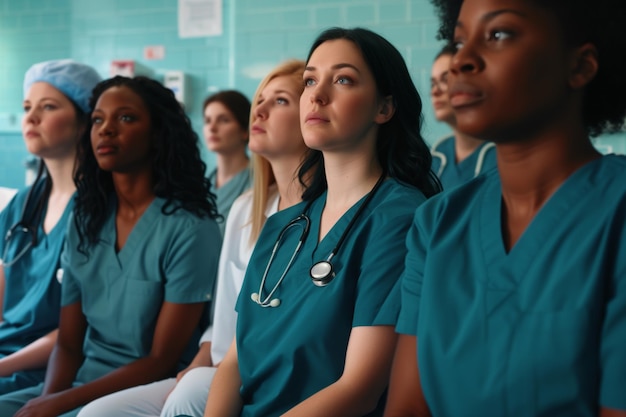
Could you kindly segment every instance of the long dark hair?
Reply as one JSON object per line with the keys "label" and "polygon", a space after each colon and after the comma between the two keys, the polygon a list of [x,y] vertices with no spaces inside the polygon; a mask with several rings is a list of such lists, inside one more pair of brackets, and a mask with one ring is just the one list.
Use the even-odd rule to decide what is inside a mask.
{"label": "long dark hair", "polygon": [[[215,195],[210,191],[211,187],[210,181],[205,177],[206,164],[201,160],[198,136],[193,130],[189,119],[171,91],[156,81],[142,76],[131,78],[117,76],[101,82],[95,87],[90,100],[90,107],[94,108],[101,94],[109,88],[123,86],[130,89],[142,99],[150,114],[154,139],[152,164],[153,180],[153,191],[156,196],[167,200],[162,209],[163,214],[169,215],[182,208],[200,217],[216,218],[218,215],[215,202]],[[88,247],[96,243],[102,227],[109,213],[110,205],[115,193],[111,172],[101,170],[95,158],[91,144],[91,129],[87,129],[80,141],[78,149],[77,168],[74,178],[77,189],[74,211],[74,219],[80,238],[78,250],[85,254]]]}
{"label": "long dark hair", "polygon": [[[422,112],[422,102],[404,60],[398,50],[389,42],[379,35],[369,30],[361,28],[346,29],[342,28],[331,28],[321,33],[314,42],[307,57],[307,63],[318,46],[329,40],[344,39],[351,41],[358,47],[376,82],[379,96],[392,96],[396,108],[393,117],[386,123],[380,125],[376,145],[377,156],[382,169],[391,177],[414,186],[421,190],[427,198],[441,191],[441,185],[431,169],[432,157],[428,146],[421,136]],[[308,200],[313,199],[322,194],[327,187],[322,152],[314,150],[310,152],[299,170],[300,183],[307,187],[302,199]]]}

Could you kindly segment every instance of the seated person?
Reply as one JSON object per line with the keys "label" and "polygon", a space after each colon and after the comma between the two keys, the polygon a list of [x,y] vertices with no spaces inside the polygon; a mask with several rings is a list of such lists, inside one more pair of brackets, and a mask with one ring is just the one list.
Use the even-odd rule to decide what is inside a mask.
{"label": "seated person", "polygon": [[171,91],[158,82],[144,77],[128,78],[118,76],[97,84],[90,101],[92,108],[90,132],[81,138],[76,172],[77,194],[62,261],[62,303],[58,338],[49,362],[45,383],[0,396],[0,415],[22,417],[34,415],[74,417],[84,404],[107,394],[174,375],[191,361],[202,330],[206,324],[201,321],[212,295],[222,237],[216,222],[217,211],[198,146],[198,138],[191,127],[191,123]]}
{"label": "seated person", "polygon": [[241,93],[234,90],[225,90],[209,96],[204,103],[203,134],[207,148],[217,155],[217,166],[211,173],[209,177],[212,184],[212,190],[216,195],[217,210],[221,216],[218,222],[222,235],[232,205],[236,198],[251,186],[251,177],[249,167],[249,158],[246,150],[249,137],[248,127],[250,115],[250,101]]}
{"label": "seated person", "polygon": [[450,62],[455,51],[453,45],[446,45],[437,56],[433,64],[431,72],[431,98],[435,116],[437,120],[445,122],[453,128],[453,135],[448,135],[439,140],[432,146],[431,151],[433,158],[433,170],[440,180],[444,190],[463,184],[482,173],[487,172],[496,168],[496,155],[494,144],[471,136],[458,130],[456,124],[454,112],[450,102],[448,91],[448,81]]}
{"label": "seated person", "polygon": [[90,112],[89,97],[94,86],[101,80],[94,68],[69,60],[56,60],[38,63],[30,67],[25,75],[23,86],[24,93],[22,129],[25,144],[29,152],[38,158],[38,174],[32,185],[20,191],[0,214],[0,395],[39,384],[44,380],[46,364],[56,340],[61,298],[61,286],[57,279],[57,271],[60,267],[60,256],[65,240],[68,220],[73,207],[75,188],[73,180],[77,147],[80,137],[86,132]]}
{"label": "seated person", "polygon": [[225,238],[220,257],[213,324],[206,331],[201,340],[200,349],[191,364],[174,378],[132,388],[108,395],[92,402],[81,410],[78,417],[142,417],[157,416],[168,417],[183,416],[202,417],[213,376],[234,337],[237,316],[235,306],[249,259],[262,227],[269,216],[300,201],[303,189],[296,177],[297,170],[308,150],[303,141],[299,125],[299,98],[303,88],[302,77],[305,62],[293,60],[279,65],[260,83],[252,105],[251,120],[250,148],[253,152],[252,158],[254,187],[251,192],[246,192],[235,201],[227,221]]}

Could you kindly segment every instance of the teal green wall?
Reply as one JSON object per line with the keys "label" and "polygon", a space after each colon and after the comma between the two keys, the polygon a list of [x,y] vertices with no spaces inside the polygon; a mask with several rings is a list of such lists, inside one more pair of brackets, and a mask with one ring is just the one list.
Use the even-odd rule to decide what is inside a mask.
{"label": "teal green wall", "polygon": [[22,82],[24,73],[31,64],[40,61],[71,56],[71,0],[28,0],[24,1],[0,0],[0,186],[17,187],[24,183],[24,162],[28,155],[23,143],[20,131],[21,110],[23,97]]}
{"label": "teal green wall", "polygon": [[[448,131],[447,126],[434,122],[428,96],[430,65],[440,44],[435,38],[437,22],[428,0],[223,0],[223,32],[221,36],[184,39],[178,38],[177,19],[177,0],[0,0],[0,126],[0,186],[18,187],[24,182],[23,162],[27,155],[21,139],[20,128],[23,74],[32,63],[54,58],[71,58],[91,64],[105,77],[109,75],[110,61],[120,59],[134,60],[151,69],[157,79],[167,70],[183,70],[187,75],[190,83],[188,109],[196,130],[200,132],[202,100],[212,91],[227,88],[238,88],[251,98],[257,85],[267,70],[286,58],[305,58],[309,45],[320,31],[330,26],[363,26],[379,32],[396,45],[405,58],[417,87],[424,101],[425,124],[423,134],[431,142]],[[599,143],[617,152],[626,153],[626,136],[601,138]],[[144,46],[161,45],[165,47],[165,59],[148,61],[143,58]],[[214,157],[205,151],[204,155],[210,168],[214,165]]]}

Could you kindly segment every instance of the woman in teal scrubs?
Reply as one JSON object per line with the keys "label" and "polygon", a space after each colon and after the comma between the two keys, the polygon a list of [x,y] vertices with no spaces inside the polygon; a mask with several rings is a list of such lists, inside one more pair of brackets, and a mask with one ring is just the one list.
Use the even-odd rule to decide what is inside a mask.
{"label": "woman in teal scrubs", "polygon": [[431,71],[431,88],[430,93],[435,119],[447,123],[453,130],[453,134],[445,136],[434,143],[431,149],[431,153],[433,157],[432,169],[438,177],[445,190],[461,185],[482,174],[496,168],[496,155],[494,143],[485,141],[471,136],[457,130],[454,113],[448,96],[448,78],[450,70],[450,63],[455,51],[455,46],[447,43],[435,58]]}
{"label": "woman in teal scrubs", "polygon": [[120,391],[91,402],[80,411],[78,417],[175,417],[180,416],[199,417],[203,416],[208,394],[214,374],[234,338],[237,316],[235,309],[237,298],[254,245],[267,218],[276,212],[300,202],[303,189],[295,174],[309,149],[304,143],[300,129],[299,110],[299,98],[304,88],[302,79],[305,63],[299,60],[288,60],[278,65],[260,83],[252,101],[251,116],[250,148],[254,177],[254,187],[235,201],[227,221],[226,230],[220,256],[211,325],[204,333],[200,341],[200,347],[189,367],[179,372],[177,377]]}
{"label": "woman in teal scrubs", "polygon": [[45,383],[0,397],[0,415],[21,417],[32,416],[75,416],[83,405],[96,398],[126,388],[172,376],[190,361],[205,323],[200,323],[212,294],[221,238],[215,218],[217,213],[198,147],[198,138],[172,92],[156,81],[142,77],[133,78],[116,77],[96,85],[92,96],[91,133],[82,137],[79,148],[79,163],[76,174],[77,190],[73,219],[70,223],[65,250],[62,257],[62,304],[58,339],[49,363]]}
{"label": "woman in teal scrubs", "polygon": [[402,309],[397,327],[400,337],[392,375],[386,416],[626,416],[626,156],[599,155],[589,137],[623,128],[626,111],[626,67],[623,25],[626,20],[626,3],[603,0],[593,2],[565,0],[549,2],[531,1],[468,0],[436,2],[443,18],[442,33],[458,46],[450,67],[449,90],[459,130],[496,142],[498,170],[427,202],[418,209],[407,239],[408,253],[402,285]]}
{"label": "woman in teal scrubs", "polygon": [[203,134],[207,148],[216,154],[217,162],[216,167],[209,176],[216,198],[217,209],[221,217],[218,222],[223,235],[227,218],[233,203],[243,192],[250,188],[252,179],[249,167],[249,158],[247,152],[247,146],[249,139],[250,101],[241,93],[235,90],[225,90],[214,94],[205,99],[203,107]]}
{"label": "woman in teal scrubs", "polygon": [[22,122],[22,130],[26,147],[30,153],[40,158],[37,178],[31,186],[19,192],[0,214],[0,395],[41,383],[44,379],[46,363],[56,340],[60,306],[61,288],[57,275],[69,217],[72,209],[75,190],[73,179],[77,144],[88,125],[89,97],[93,88],[101,79],[96,71],[87,65],[68,60],[56,60],[38,63],[30,67],[24,76],[24,116]]}
{"label": "woman in teal scrubs", "polygon": [[[209,395],[204,416],[240,415],[245,416],[380,415],[396,338],[393,329],[398,311],[399,292],[394,290],[401,272],[405,252],[404,239],[416,207],[439,190],[438,182],[430,170],[430,152],[419,134],[421,103],[401,54],[381,36],[367,30],[334,28],[322,33],[311,48],[304,74],[304,91],[300,99],[300,120],[305,143],[314,150],[304,162],[300,172],[301,182],[309,184],[303,196],[304,202],[270,217],[262,231],[249,264],[237,304],[238,317],[236,340],[218,368]],[[330,264],[335,272],[325,275]],[[321,261],[330,261],[312,268]]]}

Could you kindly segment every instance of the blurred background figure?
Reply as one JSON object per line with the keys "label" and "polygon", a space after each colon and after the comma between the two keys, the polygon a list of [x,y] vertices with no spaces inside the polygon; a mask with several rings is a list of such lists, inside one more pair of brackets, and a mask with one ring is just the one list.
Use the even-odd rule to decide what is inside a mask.
{"label": "blurred background figure", "polygon": [[228,214],[235,199],[251,186],[251,177],[249,169],[249,158],[246,151],[249,138],[248,128],[250,113],[250,101],[241,93],[234,90],[225,90],[208,97],[204,102],[203,111],[203,133],[208,149],[216,154],[217,160],[217,165],[210,175],[212,190],[217,195],[217,208],[219,213],[223,218],[218,223],[223,236]]}
{"label": "blurred background figure", "polygon": [[435,116],[437,120],[448,124],[453,130],[452,135],[447,135],[435,142],[431,150],[433,156],[432,169],[439,178],[445,190],[464,183],[484,172],[494,169],[496,165],[496,155],[493,143],[484,141],[463,133],[457,129],[454,113],[449,99],[447,78],[451,60],[455,50],[453,44],[447,44],[437,55],[433,64],[431,72],[431,98]]}

